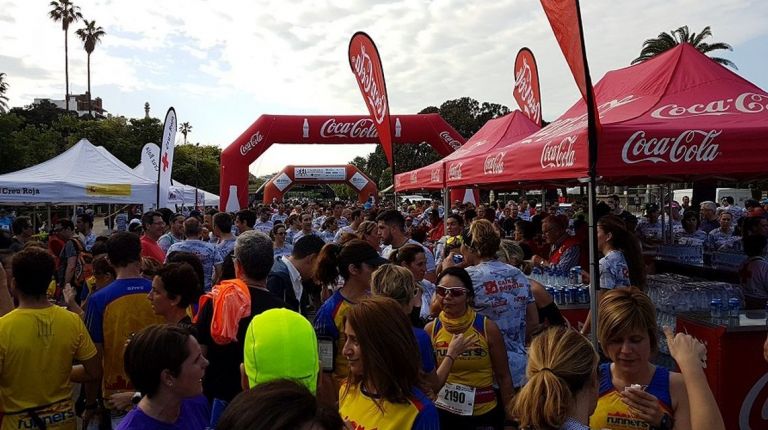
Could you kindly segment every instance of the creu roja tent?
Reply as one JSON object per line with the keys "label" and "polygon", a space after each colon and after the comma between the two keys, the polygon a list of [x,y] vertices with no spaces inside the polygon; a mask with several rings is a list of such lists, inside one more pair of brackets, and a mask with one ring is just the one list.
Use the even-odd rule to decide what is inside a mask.
{"label": "creu roja tent", "polygon": [[[597,176],[600,182],[619,184],[706,180],[748,180],[766,177],[768,158],[768,94],[732,71],[716,63],[688,44],[681,45],[642,63],[607,73],[595,87],[595,91],[601,126],[598,132]],[[460,165],[455,162],[447,163],[447,186],[452,187],[475,185],[484,186],[519,184],[567,183],[588,176],[587,123],[586,104],[581,99],[558,119],[530,136],[489,152],[478,152]]]}
{"label": "creu roja tent", "polygon": [[67,203],[71,204],[84,203],[135,203],[150,204],[156,201],[157,183],[134,173],[131,169],[111,155],[93,145],[86,138],[82,140],[58,156],[37,165],[18,171],[0,175],[0,203]]}
{"label": "creu roja tent", "polygon": [[466,158],[478,153],[486,153],[532,134],[541,128],[519,110],[514,111],[501,117],[489,120],[464,144],[460,148],[438,161],[418,169],[395,175],[395,185],[398,192],[418,189],[429,190],[437,190],[445,188],[445,179],[444,166],[448,163],[460,163]]}

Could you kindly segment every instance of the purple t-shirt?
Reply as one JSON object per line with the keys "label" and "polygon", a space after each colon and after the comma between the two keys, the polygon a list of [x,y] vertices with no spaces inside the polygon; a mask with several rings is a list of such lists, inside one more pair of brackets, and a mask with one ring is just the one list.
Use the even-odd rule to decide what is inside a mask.
{"label": "purple t-shirt", "polygon": [[209,426],[210,416],[210,409],[206,398],[202,395],[186,399],[182,401],[179,417],[175,423],[171,424],[161,422],[147,415],[138,407],[131,410],[119,424],[116,430],[139,430],[143,429],[166,430],[204,430]]}

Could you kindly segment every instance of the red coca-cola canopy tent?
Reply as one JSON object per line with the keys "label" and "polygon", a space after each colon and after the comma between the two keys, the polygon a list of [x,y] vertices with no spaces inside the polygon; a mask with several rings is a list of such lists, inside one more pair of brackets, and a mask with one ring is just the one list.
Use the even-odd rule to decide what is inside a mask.
{"label": "red coca-cola canopy tent", "polygon": [[[607,73],[594,88],[602,127],[599,131],[597,173],[601,181],[619,184],[701,180],[706,179],[745,180],[766,176],[768,158],[768,94],[730,70],[716,63],[686,43],[643,63]],[[564,183],[588,176],[587,125],[586,104],[582,99],[556,121],[528,137],[488,153],[479,153],[460,164],[456,162],[448,163],[448,186],[489,185],[532,183]]]}
{"label": "red coca-cola canopy tent", "polygon": [[474,154],[484,154],[509,144],[538,131],[541,128],[518,109],[506,115],[490,120],[463,145],[459,149],[440,160],[424,167],[395,175],[395,188],[398,192],[402,191],[422,189],[427,190],[438,190],[445,187],[445,176],[443,168],[446,163],[458,163]]}

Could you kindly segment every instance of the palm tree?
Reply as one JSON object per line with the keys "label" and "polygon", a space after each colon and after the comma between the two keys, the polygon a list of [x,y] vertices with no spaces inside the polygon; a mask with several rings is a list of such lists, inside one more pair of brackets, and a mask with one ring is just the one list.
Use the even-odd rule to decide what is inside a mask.
{"label": "palm tree", "polygon": [[83,18],[79,7],[74,5],[70,0],[58,0],[56,1],[51,1],[49,5],[53,8],[49,11],[49,17],[55,22],[61,21],[64,33],[65,49],[65,102],[66,110],[69,111],[69,91],[68,68],[68,31],[69,25]]}
{"label": "palm tree", "polygon": [[5,78],[6,74],[4,73],[0,73],[0,113],[4,113],[7,112],[8,105],[7,104],[8,99],[5,95],[9,86],[7,82],[5,82]]}
{"label": "palm tree", "polygon": [[88,88],[87,92],[88,98],[88,110],[90,116],[91,114],[92,107],[91,104],[91,88],[90,57],[100,39],[106,34],[102,27],[96,25],[94,20],[89,21],[84,19],[85,27],[80,29],[76,30],[76,34],[84,44],[84,48],[87,53],[87,82]]}
{"label": "palm tree", "polygon": [[[659,34],[657,38],[647,39],[644,43],[639,57],[633,60],[631,64],[640,63],[666,51],[682,43],[688,43],[702,53],[707,54],[716,50],[726,50],[733,51],[733,48],[727,43],[718,42],[710,44],[703,42],[704,39],[712,36],[710,27],[706,26],[699,34],[689,32],[688,26],[683,26],[669,33],[663,32]],[[731,61],[727,59],[719,57],[709,57],[714,61],[722,65],[731,67],[738,70],[735,64]]]}
{"label": "palm tree", "polygon": [[188,144],[187,143],[187,134],[191,132],[192,128],[192,126],[188,123],[190,122],[185,122],[181,124],[179,128],[179,132],[181,132],[184,138],[184,145]]}

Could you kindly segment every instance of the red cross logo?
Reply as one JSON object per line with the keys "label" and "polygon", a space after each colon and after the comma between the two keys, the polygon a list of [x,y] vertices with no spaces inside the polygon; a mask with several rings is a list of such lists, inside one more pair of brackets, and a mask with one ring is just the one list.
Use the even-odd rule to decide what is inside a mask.
{"label": "red cross logo", "polygon": [[168,169],[169,163],[168,159],[167,152],[162,156],[163,171],[165,171]]}

